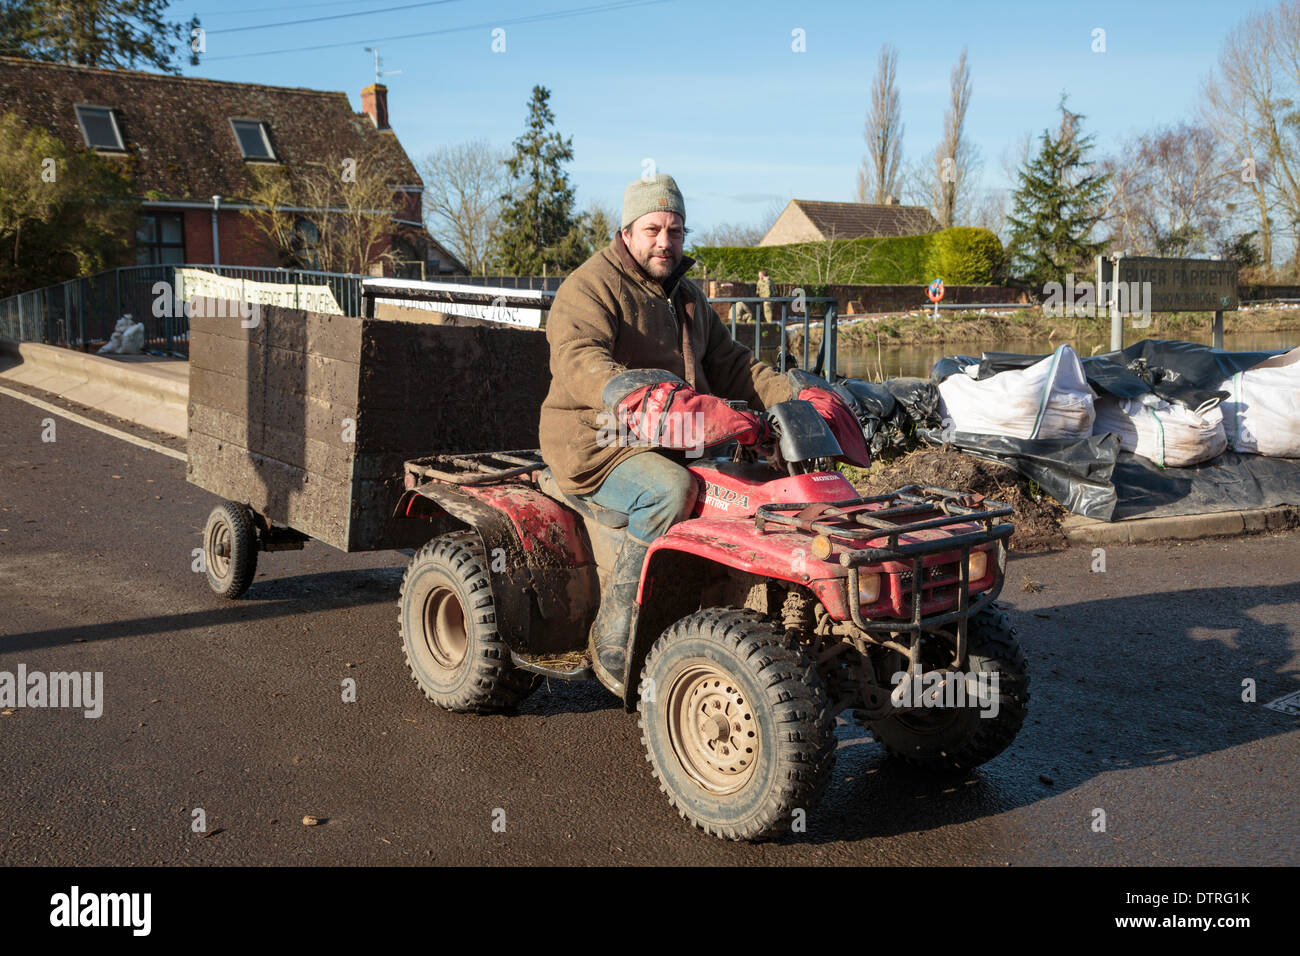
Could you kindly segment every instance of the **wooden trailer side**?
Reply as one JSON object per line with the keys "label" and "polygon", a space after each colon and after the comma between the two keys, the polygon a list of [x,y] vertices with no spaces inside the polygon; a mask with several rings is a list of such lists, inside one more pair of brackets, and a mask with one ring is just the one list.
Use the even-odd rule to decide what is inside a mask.
{"label": "wooden trailer side", "polygon": [[347,550],[355,443],[348,440],[349,423],[356,420],[362,319],[264,306],[254,327],[245,329],[240,319],[215,316],[230,309],[212,306],[190,320],[189,458],[187,476],[191,482],[229,500],[246,503],[278,524],[289,526],[342,550]]}
{"label": "wooden trailer side", "polygon": [[190,323],[189,481],[226,499],[245,503],[271,519],[345,551],[418,546],[422,529],[391,519],[401,493],[402,461],[432,454],[536,447],[541,403],[549,386],[549,354],[544,334],[504,327],[458,327],[350,317],[263,306],[257,325],[245,329],[239,318],[212,317],[219,309],[203,306]]}

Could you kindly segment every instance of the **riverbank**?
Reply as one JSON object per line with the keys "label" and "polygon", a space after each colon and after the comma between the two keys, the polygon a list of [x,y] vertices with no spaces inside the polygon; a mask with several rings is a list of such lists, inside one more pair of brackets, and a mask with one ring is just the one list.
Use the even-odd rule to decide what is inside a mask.
{"label": "riverbank", "polygon": [[[991,347],[1006,341],[1036,341],[1050,347],[1068,342],[1109,339],[1110,317],[1066,317],[1046,315],[1041,309],[1021,309],[995,313],[963,312],[942,314],[936,321],[931,314],[919,312],[863,317],[842,316],[839,321],[838,349],[855,348],[887,349],[898,346],[987,341]],[[1294,332],[1300,341],[1300,309],[1255,309],[1226,313],[1225,324],[1232,333]],[[1135,328],[1131,319],[1125,322],[1125,341],[1141,338],[1178,338],[1208,329],[1212,318],[1209,313],[1154,313],[1147,328]],[[802,348],[802,328],[792,328],[788,333],[792,352]],[[809,328],[810,348],[817,349],[823,330],[815,325]]]}

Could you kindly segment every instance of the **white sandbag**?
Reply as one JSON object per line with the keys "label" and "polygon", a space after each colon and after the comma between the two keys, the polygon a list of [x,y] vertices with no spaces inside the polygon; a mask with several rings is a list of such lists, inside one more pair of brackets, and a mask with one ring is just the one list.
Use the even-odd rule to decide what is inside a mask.
{"label": "white sandbag", "polygon": [[[123,352],[124,334],[134,325],[132,317],[128,314],[117,319],[114,331],[107,342],[98,350],[98,354],[118,354]],[[134,351],[141,351],[138,347]],[[141,335],[141,346],[143,338]]]}
{"label": "white sandbag", "polygon": [[939,384],[940,414],[958,431],[987,435],[998,435],[1024,439],[1082,439],[1091,435],[1095,414],[1093,393],[1087,382],[1077,353],[1068,345],[1062,345],[1050,356],[1025,369],[1004,371],[981,381],[974,380],[971,372],[979,367],[970,365],[968,373],[952,375]]}
{"label": "white sandbag", "polygon": [[137,354],[142,351],[145,337],[145,328],[143,323],[136,323],[122,332],[120,354]]}
{"label": "white sandbag", "polygon": [[1194,411],[1181,405],[1167,403],[1153,394],[1140,399],[1120,399],[1109,396],[1099,397],[1095,403],[1096,415],[1093,434],[1116,434],[1123,449],[1148,459],[1161,467],[1186,467],[1218,456],[1226,450],[1227,444],[1221,411],[1214,405]]}
{"label": "white sandbag", "polygon": [[1225,431],[1230,446],[1234,451],[1278,457],[1300,458],[1300,347],[1264,362],[1254,368],[1235,374],[1219,387],[1231,394],[1222,404]]}

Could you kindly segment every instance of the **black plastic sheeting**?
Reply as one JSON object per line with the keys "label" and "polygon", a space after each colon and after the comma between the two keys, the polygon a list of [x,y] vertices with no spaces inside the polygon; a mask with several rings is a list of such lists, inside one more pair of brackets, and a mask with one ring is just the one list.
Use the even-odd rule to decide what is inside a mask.
{"label": "black plastic sheeting", "polygon": [[1120,452],[1119,439],[1113,435],[1100,435],[1081,440],[1030,440],[957,432],[944,432],[932,429],[917,429],[917,435],[931,444],[950,444],[967,454],[1008,465],[1039,484],[1041,488],[1073,513],[1110,520],[1117,504],[1117,490],[1111,479]]}
{"label": "black plastic sheeting", "polygon": [[1237,453],[1229,451],[1207,462],[1184,468],[1160,468],[1145,458],[1121,451],[1112,479],[1119,495],[1112,520],[1140,517],[1151,517],[1209,513],[1300,504],[1300,460]]}
{"label": "black plastic sheeting", "polygon": [[842,379],[833,386],[833,390],[853,411],[872,453],[876,454],[889,445],[903,445],[914,427],[938,426],[939,393],[933,382],[917,378],[896,378],[878,384],[857,379]]}
{"label": "black plastic sheeting", "polygon": [[[1073,513],[1108,521],[1137,517],[1208,513],[1300,503],[1300,459],[1283,459],[1227,452],[1210,461],[1187,468],[1161,468],[1143,458],[1121,450],[1115,435],[1094,436],[1085,440],[1029,440],[918,428],[917,435],[934,444],[948,442],[964,452],[1006,464],[1035,481]],[[1080,359],[1088,382],[1096,391],[1131,399],[1149,393],[1194,409],[1211,398],[1226,398],[1228,393],[1215,390],[1224,380],[1285,351],[1228,352],[1182,341],[1145,339],[1120,351]],[[936,383],[974,363],[980,366],[976,379],[1034,364],[1047,356],[987,352],[980,358],[954,356],[938,360],[930,374]]]}

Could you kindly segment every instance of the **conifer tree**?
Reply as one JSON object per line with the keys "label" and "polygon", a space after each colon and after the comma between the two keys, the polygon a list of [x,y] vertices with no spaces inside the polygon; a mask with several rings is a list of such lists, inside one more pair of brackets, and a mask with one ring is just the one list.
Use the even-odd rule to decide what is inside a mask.
{"label": "conifer tree", "polygon": [[492,258],[493,268],[501,274],[525,275],[556,274],[567,272],[582,262],[583,245],[574,235],[579,225],[573,214],[574,191],[563,165],[573,159],[572,138],[565,139],[553,128],[554,116],[548,105],[550,93],[545,87],[534,86],[531,97],[526,132],[514,141],[514,155],[505,161],[511,180],[511,190],[502,197],[501,231],[496,236]]}
{"label": "conifer tree", "polygon": [[184,25],[164,19],[169,0],[0,0],[0,54],[40,60],[104,68],[134,68],[140,65],[178,74],[177,53],[187,55],[191,64],[199,63],[192,36],[200,21],[194,16]]}
{"label": "conifer tree", "polygon": [[1092,136],[1080,136],[1079,123],[1083,115],[1068,110],[1064,95],[1060,102],[1061,122],[1055,134],[1045,129],[1040,150],[1020,172],[1011,215],[1007,218],[1011,228],[1009,255],[1013,273],[1035,285],[1061,280],[1065,273],[1075,270],[1090,271],[1092,258],[1098,253],[1103,243],[1089,239],[1093,228],[1103,215],[1109,177],[1095,171],[1088,154],[1092,146]]}

